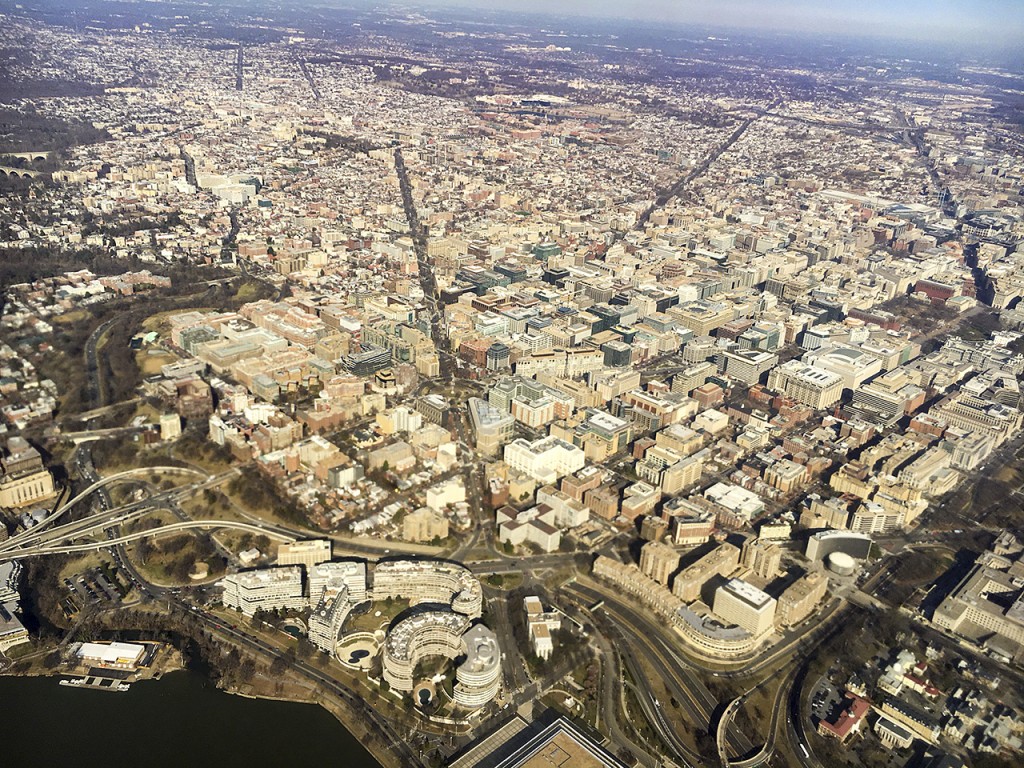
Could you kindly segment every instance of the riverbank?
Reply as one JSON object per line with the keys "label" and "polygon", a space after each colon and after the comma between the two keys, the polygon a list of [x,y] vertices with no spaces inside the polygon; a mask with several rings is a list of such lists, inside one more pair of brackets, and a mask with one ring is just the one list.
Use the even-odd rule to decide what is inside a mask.
{"label": "riverbank", "polygon": [[[303,677],[287,672],[277,675],[269,674],[267,667],[255,672],[249,682],[224,684],[224,680],[214,681],[211,676],[212,670],[203,663],[194,664],[190,669],[182,652],[173,646],[165,643],[159,643],[160,649],[154,654],[152,666],[140,668],[124,678],[133,685],[149,681],[162,681],[166,676],[181,672],[199,677],[211,690],[248,700],[291,705],[316,705],[332,718],[373,760],[372,768],[401,768],[401,761],[381,743],[377,735],[367,725],[366,719],[359,717],[344,704],[325,694],[314,684]],[[52,654],[58,650],[55,645],[24,649],[12,659],[10,664],[0,671],[0,682],[5,678],[52,679],[55,688],[60,680],[70,677],[80,677],[88,673],[88,667],[65,663],[52,667]]]}
{"label": "riverbank", "polygon": [[330,715],[337,723],[356,739],[364,750],[372,756],[380,768],[404,768],[401,760],[390,750],[378,744],[378,735],[366,725],[366,719],[358,717],[344,705],[331,696],[322,694],[315,685],[304,679],[295,679],[290,677],[286,681],[274,680],[266,680],[251,684],[221,688],[223,692],[243,698],[254,700],[284,703],[294,705],[301,704],[316,705]]}
{"label": "riverbank", "polygon": [[[399,768],[403,765],[395,746],[374,726],[378,721],[364,700],[380,695],[318,653],[308,661],[352,692],[353,697],[342,699],[290,664],[287,656],[298,653],[295,638],[263,637],[259,627],[246,627],[255,637],[280,650],[280,656],[254,652],[250,643],[242,643],[231,633],[210,632],[209,623],[171,603],[149,601],[81,616],[70,626],[49,602],[30,601],[22,607],[31,619],[32,644],[11,649],[12,662],[0,670],[0,675],[49,676],[73,673],[67,643],[58,645],[57,638],[72,637],[99,641],[110,640],[139,643],[161,642],[178,655],[169,656],[161,671],[185,666],[224,692],[271,703],[318,704],[339,725],[360,742],[374,757],[374,768]],[[59,571],[35,574],[37,583],[53,582],[54,591],[59,591]],[[402,714],[395,702],[383,702],[391,719]],[[226,625],[233,625],[238,619],[236,615],[220,617]],[[33,629],[49,639],[42,641]]]}
{"label": "riverbank", "polygon": [[185,670],[166,673],[159,682],[145,680],[116,695],[59,686],[54,676],[0,675],[0,700],[19,702],[5,730],[5,758],[12,764],[98,766],[143,762],[152,768],[175,768],[183,764],[215,764],[223,766],[267,766],[279,764],[282,760],[336,762],[340,753],[350,768],[381,768],[381,764],[324,708],[238,696],[227,696],[198,672]]}
{"label": "riverbank", "polygon": [[[71,676],[82,676],[96,669],[90,665],[78,663],[66,658],[60,663],[53,662],[53,654],[58,653],[62,650],[59,646],[38,646],[33,649],[27,649],[21,654],[16,653],[8,657],[10,663],[0,670],[0,676],[50,677]],[[168,643],[151,641],[142,641],[139,643],[147,648],[146,658],[148,662],[133,669],[110,670],[111,676],[131,682],[138,682],[146,680],[158,680],[165,674],[186,669],[186,662],[181,651]]]}

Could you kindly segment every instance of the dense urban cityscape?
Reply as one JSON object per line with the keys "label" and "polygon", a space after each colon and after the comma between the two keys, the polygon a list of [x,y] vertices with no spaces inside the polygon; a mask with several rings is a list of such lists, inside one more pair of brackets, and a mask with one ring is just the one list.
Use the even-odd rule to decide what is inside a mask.
{"label": "dense urban cityscape", "polygon": [[[1024,430],[1024,61],[925,43],[679,26],[397,5],[339,7],[86,0],[70,8],[48,0],[0,5],[0,677],[59,677],[61,686],[134,695],[169,673],[200,669],[222,689],[248,698],[319,703],[367,750],[366,766],[639,766],[977,768],[1018,766],[1024,754]],[[65,697],[107,696],[54,688],[48,711],[59,714]],[[45,742],[44,723],[25,732]]]}

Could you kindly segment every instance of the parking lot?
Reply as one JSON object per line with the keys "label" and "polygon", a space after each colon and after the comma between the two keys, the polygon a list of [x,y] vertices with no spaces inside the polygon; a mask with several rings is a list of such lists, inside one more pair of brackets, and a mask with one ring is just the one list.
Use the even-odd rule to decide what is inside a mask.
{"label": "parking lot", "polygon": [[[63,579],[64,585],[68,591],[68,597],[63,601],[62,606],[65,614],[72,615],[86,606],[95,605],[120,601],[126,591],[118,581],[115,574],[113,582],[99,567],[83,573]],[[117,572],[112,572],[108,575],[113,575]]]}
{"label": "parking lot", "polygon": [[809,709],[812,723],[816,726],[819,720],[828,720],[834,711],[842,701],[842,692],[825,677],[820,677],[811,692],[809,703]]}

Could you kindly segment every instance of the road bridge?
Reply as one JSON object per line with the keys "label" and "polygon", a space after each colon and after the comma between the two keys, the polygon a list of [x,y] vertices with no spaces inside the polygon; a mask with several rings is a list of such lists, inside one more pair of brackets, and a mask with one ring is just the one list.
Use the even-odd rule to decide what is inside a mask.
{"label": "road bridge", "polygon": [[62,439],[69,440],[77,445],[87,442],[92,442],[107,439],[113,437],[127,436],[148,430],[153,425],[145,425],[137,427],[127,427],[103,429],[91,430],[76,432],[69,432],[61,435]]}
{"label": "road bridge", "polygon": [[102,478],[91,485],[57,509],[30,529],[8,539],[2,544],[5,550],[30,540],[55,521],[71,508],[106,486],[129,480],[135,480],[141,477],[148,477],[151,473],[198,475],[205,481],[211,480],[210,476],[203,472],[191,468],[172,466],[158,466],[131,469]]}
{"label": "road bridge", "polygon": [[[151,513],[161,508],[146,501],[134,504],[124,508],[119,508],[51,528],[40,532],[29,540],[21,542],[21,546],[11,551],[17,552],[27,549],[56,546],[62,543],[70,543],[78,539],[101,533],[109,527],[121,525]],[[9,548],[0,544],[0,551],[6,552]]]}
{"label": "road bridge", "polygon": [[134,397],[110,405],[97,408],[79,413],[66,413],[58,416],[57,421],[62,423],[73,422],[87,422],[92,419],[112,412],[120,408],[143,401],[143,397]]}
{"label": "road bridge", "polygon": [[132,542],[144,538],[151,537],[156,538],[186,530],[195,529],[209,530],[227,528],[263,535],[281,542],[288,543],[296,541],[296,537],[285,535],[272,528],[243,522],[222,520],[198,520],[179,522],[143,531],[139,531],[113,538],[79,544],[26,548],[10,551],[0,552],[0,561],[50,555],[79,553],[94,551]]}

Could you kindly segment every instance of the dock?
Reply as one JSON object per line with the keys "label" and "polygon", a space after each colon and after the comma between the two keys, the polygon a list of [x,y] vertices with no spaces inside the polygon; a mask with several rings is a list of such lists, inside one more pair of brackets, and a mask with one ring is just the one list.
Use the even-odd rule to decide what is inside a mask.
{"label": "dock", "polygon": [[67,678],[62,678],[58,683],[63,686],[109,691],[126,692],[130,687],[130,683],[116,679],[88,675],[86,676]]}

